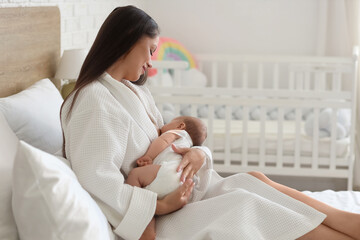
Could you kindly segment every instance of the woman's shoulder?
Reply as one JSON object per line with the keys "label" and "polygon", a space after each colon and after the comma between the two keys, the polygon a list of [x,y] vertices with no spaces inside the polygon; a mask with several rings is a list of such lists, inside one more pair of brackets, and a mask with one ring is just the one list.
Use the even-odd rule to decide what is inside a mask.
{"label": "woman's shoulder", "polygon": [[[96,112],[105,110],[110,113],[113,110],[119,109],[118,103],[115,101],[110,92],[106,87],[97,80],[96,80],[86,86],[82,89],[80,91],[78,95],[74,104],[72,112],[76,112],[87,111]],[[63,108],[67,109],[70,106],[73,100],[74,95],[73,93],[65,103]]]}

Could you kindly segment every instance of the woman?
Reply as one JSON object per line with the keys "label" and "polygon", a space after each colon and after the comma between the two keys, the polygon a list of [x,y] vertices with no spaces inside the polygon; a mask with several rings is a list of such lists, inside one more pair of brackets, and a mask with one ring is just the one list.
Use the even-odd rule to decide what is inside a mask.
{"label": "woman", "polygon": [[[186,181],[182,186],[161,200],[156,200],[156,194],[124,183],[129,172],[135,165],[135,160],[144,154],[151,141],[158,137],[158,131],[164,123],[147,88],[141,85],[146,81],[147,68],[151,68],[151,55],[156,49],[159,37],[158,27],[154,20],[141,10],[131,6],[116,8],[104,22],[84,63],[74,90],[64,102],[61,112],[61,118],[64,136],[64,152],[80,182],[98,203],[117,235],[125,239],[154,238],[154,233],[143,231],[148,224],[154,224],[153,216],[158,214],[156,237],[160,239],[329,239],[360,239],[360,215],[341,211],[333,208],[311,198],[295,190],[273,182],[261,173],[238,174],[223,179],[212,170],[211,158],[207,148],[177,149],[183,156],[178,171],[183,170],[181,178]],[[195,189],[191,180],[194,174],[199,175],[201,182]]]}

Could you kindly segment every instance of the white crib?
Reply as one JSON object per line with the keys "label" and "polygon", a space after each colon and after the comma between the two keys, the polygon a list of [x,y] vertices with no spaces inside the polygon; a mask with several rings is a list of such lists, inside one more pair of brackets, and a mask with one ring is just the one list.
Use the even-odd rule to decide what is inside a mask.
{"label": "white crib", "polygon": [[[208,136],[205,144],[213,152],[214,167],[218,172],[233,173],[252,171],[261,171],[266,174],[279,175],[346,178],[348,182],[348,191],[352,189],[354,165],[354,153],[356,102],[358,48],[354,48],[354,54],[350,57],[254,56],[197,55],[200,70],[207,76],[206,86],[189,86],[189,80],[186,87],[181,82],[188,62],[166,61],[154,61],[153,66],[158,69],[158,73],[150,82],[150,89],[160,110],[164,115],[171,105],[173,116],[181,115],[185,105],[188,111],[186,115],[202,117],[208,128]],[[339,120],[343,111],[350,114],[345,128],[341,128]],[[164,69],[171,69],[173,82],[164,81]],[[346,129],[346,133],[339,136],[339,129]],[[311,118],[304,120],[305,113],[310,113]],[[328,132],[329,136],[324,136],[323,132]],[[221,118],[217,115],[221,111]],[[322,125],[326,125],[326,131]],[[292,117],[288,118],[289,112]]]}

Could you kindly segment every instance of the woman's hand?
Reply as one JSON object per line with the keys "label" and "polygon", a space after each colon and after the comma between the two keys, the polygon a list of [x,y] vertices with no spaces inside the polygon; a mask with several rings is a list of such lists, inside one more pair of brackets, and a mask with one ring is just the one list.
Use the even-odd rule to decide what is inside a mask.
{"label": "woman's hand", "polygon": [[189,199],[194,186],[192,179],[188,179],[188,180],[174,191],[165,196],[162,200],[157,200],[157,204],[155,214],[158,215],[162,215],[170,213],[175,211],[181,208],[185,205],[186,205]]}
{"label": "woman's hand", "polygon": [[177,172],[183,171],[182,174],[180,178],[181,182],[185,182],[186,179],[192,179],[193,177],[198,171],[202,166],[205,160],[206,156],[204,152],[200,149],[196,148],[177,148],[173,143],[172,145],[172,149],[173,149],[175,153],[181,154],[183,157],[177,169]]}

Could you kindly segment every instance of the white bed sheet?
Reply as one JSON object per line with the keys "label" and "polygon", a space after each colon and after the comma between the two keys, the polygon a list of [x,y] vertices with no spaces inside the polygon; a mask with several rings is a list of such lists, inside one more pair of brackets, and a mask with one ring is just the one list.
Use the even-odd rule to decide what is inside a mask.
{"label": "white bed sheet", "polygon": [[356,213],[360,213],[360,192],[356,191],[342,191],[324,190],[326,191],[316,192],[315,192],[306,191],[302,192],[318,200],[326,203],[331,206],[335,207],[342,210]]}
{"label": "white bed sheet", "polygon": [[[294,155],[296,139],[296,121],[283,121],[283,134],[282,138],[283,148],[283,153],[289,155]],[[265,140],[265,149],[268,154],[276,154],[278,146],[278,121],[265,121],[265,128],[264,132]],[[248,121],[247,126],[247,144],[249,153],[258,152],[261,144],[261,121]],[[213,132],[214,138],[213,151],[215,152],[225,150],[226,126],[226,121],[223,119],[213,119]],[[242,147],[243,129],[243,120],[232,120],[230,123],[230,144],[233,152],[240,152]],[[306,135],[304,131],[304,122],[301,122],[300,127],[301,130],[300,135],[300,151],[302,156],[312,156],[314,144],[313,143],[313,138]],[[345,158],[349,152],[349,139],[347,138],[336,141],[335,148],[335,153],[338,158]],[[319,157],[329,157],[331,146],[330,138],[321,138],[318,145]],[[208,119],[202,119],[208,127],[209,126]],[[208,141],[204,143],[208,146]],[[208,129],[208,137],[210,131]]]}

